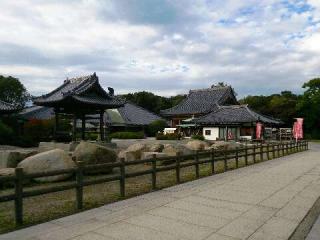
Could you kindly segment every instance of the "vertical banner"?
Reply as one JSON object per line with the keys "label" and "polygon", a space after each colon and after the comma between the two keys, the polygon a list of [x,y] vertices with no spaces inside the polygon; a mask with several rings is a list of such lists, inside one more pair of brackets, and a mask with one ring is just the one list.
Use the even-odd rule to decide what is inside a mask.
{"label": "vertical banner", "polygon": [[228,140],[232,140],[233,139],[233,135],[231,130],[229,128],[228,133]]}
{"label": "vertical banner", "polygon": [[256,139],[260,140],[262,137],[262,123],[258,123],[260,122],[256,123]]}
{"label": "vertical banner", "polygon": [[297,142],[299,139],[303,139],[303,123],[304,119],[302,118],[296,118],[296,121],[293,126],[293,135]]}

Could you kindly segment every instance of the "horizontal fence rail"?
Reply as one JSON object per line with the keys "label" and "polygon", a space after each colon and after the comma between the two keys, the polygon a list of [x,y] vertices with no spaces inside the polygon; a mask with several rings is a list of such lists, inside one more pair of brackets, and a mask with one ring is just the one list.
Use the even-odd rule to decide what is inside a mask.
{"label": "horizontal fence rail", "polygon": [[[230,160],[235,160],[235,169],[239,167],[239,159],[244,157],[244,166],[249,165],[249,157],[252,157],[252,162],[256,164],[259,155],[259,162],[275,158],[302,151],[308,150],[308,141],[300,141],[296,142],[293,141],[284,143],[260,144],[242,147],[230,150],[209,150],[197,151],[192,154],[157,158],[154,154],[151,159],[138,160],[125,163],[124,159],[120,159],[120,162],[103,164],[99,164],[84,166],[82,162],[77,162],[77,167],[73,168],[43,172],[28,174],[23,172],[23,168],[15,168],[15,175],[9,176],[4,176],[0,177],[0,186],[6,182],[14,182],[14,194],[0,195],[0,202],[14,201],[15,205],[15,217],[16,225],[19,226],[23,224],[23,199],[30,197],[72,189],[75,189],[77,209],[83,209],[83,188],[86,186],[109,182],[119,181],[119,190],[121,198],[125,198],[126,179],[146,175],[151,175],[152,190],[157,190],[157,173],[173,170],[175,170],[176,180],[177,184],[181,182],[180,171],[185,167],[195,166],[195,178],[200,178],[200,166],[203,164],[210,164],[211,168],[211,174],[216,174],[215,163],[222,161],[224,172],[230,170],[229,165]],[[61,186],[57,186],[33,190],[24,191],[23,183],[28,179],[60,175],[61,174],[74,174],[76,179]],[[88,171],[105,169],[108,168],[119,168],[119,175],[113,176],[106,176],[98,179],[88,180],[84,180],[84,172]],[[151,164],[151,170],[138,171],[129,173],[125,172],[127,166],[139,165],[140,164]],[[165,162],[169,165],[161,166],[157,165],[158,162]]]}

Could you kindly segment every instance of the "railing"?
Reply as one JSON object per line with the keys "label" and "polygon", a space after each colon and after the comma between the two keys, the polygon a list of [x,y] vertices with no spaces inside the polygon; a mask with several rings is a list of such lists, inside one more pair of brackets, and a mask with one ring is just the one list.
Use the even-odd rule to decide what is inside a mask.
{"label": "railing", "polygon": [[[181,182],[180,173],[181,169],[186,167],[195,166],[195,174],[196,178],[200,178],[200,165],[205,164],[210,164],[211,168],[211,174],[217,173],[215,166],[215,162],[222,162],[224,171],[230,170],[229,165],[229,160],[235,160],[235,169],[239,167],[239,159],[244,157],[244,166],[249,164],[248,159],[252,155],[252,163],[256,163],[259,155],[259,162],[264,160],[266,154],[266,161],[271,159],[270,153],[274,158],[309,149],[307,141],[299,141],[297,142],[291,142],[275,144],[262,144],[237,148],[233,150],[214,150],[198,151],[193,154],[159,158],[155,155],[150,159],[138,160],[130,162],[126,162],[122,159],[116,163],[100,164],[83,166],[82,162],[78,162],[76,168],[72,168],[38,173],[27,174],[23,172],[23,168],[16,168],[14,176],[4,176],[0,177],[0,185],[5,182],[14,182],[15,189],[15,193],[2,196],[0,196],[0,202],[15,201],[15,221],[17,226],[23,225],[23,199],[30,197],[72,189],[76,189],[76,200],[78,209],[83,209],[83,187],[108,182],[119,181],[121,197],[125,197],[125,193],[126,179],[139,176],[147,175],[151,175],[152,190],[157,190],[157,173],[166,171],[175,170],[176,180],[177,185]],[[27,180],[37,178],[59,175],[61,174],[75,174],[75,181],[66,184],[62,186],[56,186],[42,189],[23,191],[23,183]],[[105,169],[108,168],[120,168],[119,175],[111,176],[106,176],[102,178],[84,181],[83,176],[84,171],[97,170]],[[139,164],[151,164],[151,169],[147,170],[127,173],[125,167]],[[158,166],[156,162],[165,162],[170,164],[163,166]]]}

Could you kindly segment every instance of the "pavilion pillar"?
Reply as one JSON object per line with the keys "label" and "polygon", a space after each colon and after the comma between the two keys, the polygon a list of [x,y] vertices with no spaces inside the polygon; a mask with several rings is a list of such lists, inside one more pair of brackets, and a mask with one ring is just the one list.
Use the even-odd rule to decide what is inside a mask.
{"label": "pavilion pillar", "polygon": [[76,114],[74,114],[73,119],[73,125],[72,140],[75,141],[76,141],[76,134],[77,122],[77,118]]}
{"label": "pavilion pillar", "polygon": [[85,140],[85,116],[83,113],[82,118],[82,122],[81,135],[81,139],[84,140]]}
{"label": "pavilion pillar", "polygon": [[103,141],[105,140],[104,127],[104,118],[103,120],[104,114],[104,110],[101,110],[100,113],[100,140]]}
{"label": "pavilion pillar", "polygon": [[55,114],[55,118],[54,133],[54,140],[57,140],[57,135],[59,134],[57,134],[59,127],[59,117],[58,113],[59,114],[57,109],[54,110]]}

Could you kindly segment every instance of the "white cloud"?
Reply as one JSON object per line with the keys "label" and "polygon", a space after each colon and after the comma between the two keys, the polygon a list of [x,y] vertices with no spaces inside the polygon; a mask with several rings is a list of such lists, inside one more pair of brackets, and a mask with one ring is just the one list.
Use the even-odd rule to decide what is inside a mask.
{"label": "white cloud", "polygon": [[[303,9],[304,5],[298,2],[287,7],[284,3],[274,0],[222,1],[183,1],[157,1],[152,5],[139,2],[140,9],[129,4],[126,8],[116,0],[107,2],[96,0],[68,1],[22,0],[18,1],[2,0],[0,4],[2,11],[0,18],[0,74],[18,76],[33,94],[44,93],[57,86],[67,76],[71,77],[96,71],[104,86],[112,86],[119,92],[147,90],[167,95],[177,93],[187,92],[189,88],[205,87],[221,81],[233,84],[240,96],[247,94],[260,94],[287,89],[298,92],[303,82],[319,74],[320,64],[319,49],[320,35],[320,3],[316,0],[309,0],[310,8]],[[146,6],[153,9],[141,9]],[[37,84],[41,79],[42,85]]]}

